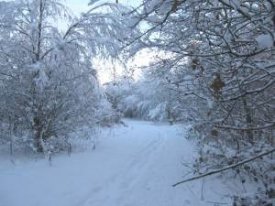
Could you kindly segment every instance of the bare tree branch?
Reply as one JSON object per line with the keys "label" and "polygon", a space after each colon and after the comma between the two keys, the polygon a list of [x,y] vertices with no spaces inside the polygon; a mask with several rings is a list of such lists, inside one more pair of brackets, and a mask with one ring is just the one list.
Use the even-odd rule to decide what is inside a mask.
{"label": "bare tree branch", "polygon": [[223,172],[224,171],[228,170],[233,169],[244,164],[248,163],[260,158],[268,155],[274,152],[275,152],[275,148],[273,148],[273,149],[260,154],[256,156],[242,161],[228,166],[220,169],[216,170],[203,174],[187,179],[183,180],[172,185],[174,187],[175,187],[181,184],[192,181],[206,177],[212,175]]}

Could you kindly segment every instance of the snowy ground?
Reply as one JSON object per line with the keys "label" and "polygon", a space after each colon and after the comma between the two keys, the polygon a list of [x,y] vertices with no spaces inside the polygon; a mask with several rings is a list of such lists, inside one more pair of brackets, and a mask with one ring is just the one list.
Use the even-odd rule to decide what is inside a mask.
{"label": "snowy ground", "polygon": [[[103,134],[100,142],[95,150],[75,153],[70,156],[62,155],[53,158],[52,166],[44,159],[35,160],[31,159],[17,160],[15,165],[5,158],[0,158],[0,206],[182,206],[229,205],[230,199],[225,195],[230,188],[213,177],[189,183],[173,188],[171,185],[182,179],[189,169],[181,163],[192,162],[195,154],[193,145],[184,138],[184,130],[178,126],[171,126],[164,124],[157,124],[149,122],[126,120],[127,127],[116,127]],[[224,204],[215,204],[217,202]]]}

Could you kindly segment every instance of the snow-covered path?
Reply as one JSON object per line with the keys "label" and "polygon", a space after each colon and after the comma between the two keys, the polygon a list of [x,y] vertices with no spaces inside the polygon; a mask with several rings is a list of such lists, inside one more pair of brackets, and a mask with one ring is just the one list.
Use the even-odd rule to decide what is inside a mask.
{"label": "snow-covered path", "polygon": [[[216,198],[221,199],[222,194],[217,194],[211,186],[199,181],[191,183],[175,188],[174,189],[171,185],[181,179],[187,170],[183,165],[182,161],[192,161],[194,153],[194,146],[183,137],[184,130],[178,126],[171,126],[164,124],[156,124],[148,122],[127,120],[127,127],[118,127],[109,131],[101,141],[96,150],[73,154],[71,157],[65,156],[54,157],[52,167],[44,160],[35,161],[31,160],[17,161],[16,165],[12,165],[8,160],[0,160],[0,206],[156,206],[213,205],[210,201]],[[208,198],[204,200],[203,196]]]}

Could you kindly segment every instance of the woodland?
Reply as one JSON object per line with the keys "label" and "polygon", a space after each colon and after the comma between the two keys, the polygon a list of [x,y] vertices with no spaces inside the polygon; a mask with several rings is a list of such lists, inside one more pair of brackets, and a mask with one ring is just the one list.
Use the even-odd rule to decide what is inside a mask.
{"label": "woodland", "polygon": [[[73,153],[72,146],[74,140],[83,138],[83,130],[86,136],[94,136],[98,127],[103,129],[123,124],[124,118],[160,122],[167,122],[172,125],[190,125],[185,138],[196,143],[196,158],[190,166],[194,174],[173,185],[177,187],[188,182],[219,174],[224,180],[238,179],[241,185],[252,184],[255,191],[234,197],[232,206],[275,206],[275,45],[275,0],[141,0],[138,6],[125,5],[119,1],[90,0],[87,11],[77,17],[73,16],[62,0],[23,0],[5,1],[1,0],[0,8],[0,148],[7,148],[11,156],[19,151],[48,157],[69,151]],[[99,78],[97,64],[99,60],[104,65],[112,65],[112,69],[104,70],[112,76],[107,82],[101,83]],[[129,66],[129,62],[137,60],[146,64]],[[138,57],[140,53],[146,54],[147,58]],[[122,68],[122,72],[117,72],[117,67]],[[62,22],[64,29],[57,22]]]}

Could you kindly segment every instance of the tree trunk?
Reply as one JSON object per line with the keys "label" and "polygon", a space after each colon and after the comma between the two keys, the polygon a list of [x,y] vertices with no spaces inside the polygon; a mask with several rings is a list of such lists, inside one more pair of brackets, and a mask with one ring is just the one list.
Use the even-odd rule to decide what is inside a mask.
{"label": "tree trunk", "polygon": [[[245,114],[246,122],[248,128],[251,127],[253,121],[252,118],[252,114],[251,110],[247,104],[246,98],[244,97],[242,98],[243,102]],[[247,130],[247,135],[249,139],[249,142],[252,144],[254,144],[254,138],[253,131],[249,130]]]}
{"label": "tree trunk", "polygon": [[40,153],[44,152],[43,145],[43,127],[39,118],[40,117],[35,117],[33,120],[33,125],[34,123],[33,127],[34,133],[34,146],[36,151]]}

